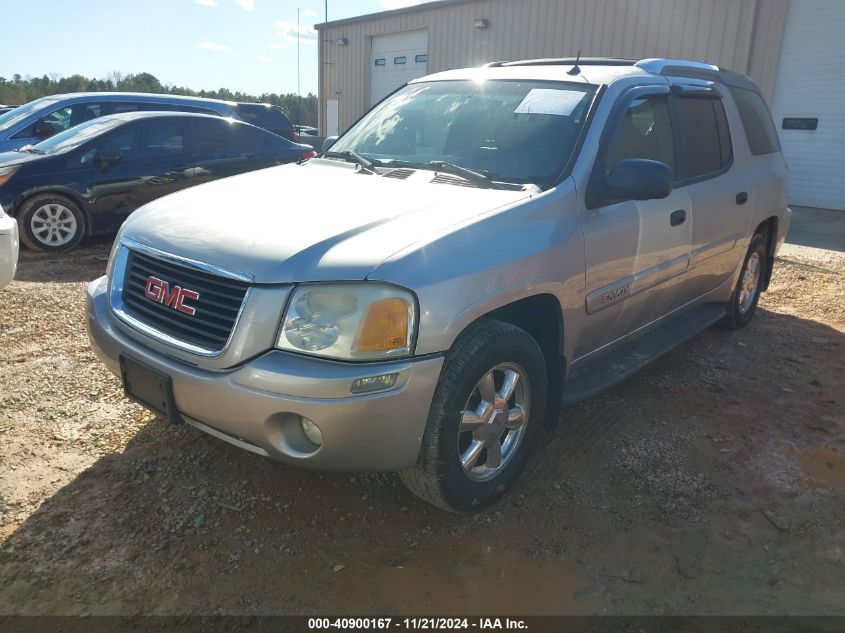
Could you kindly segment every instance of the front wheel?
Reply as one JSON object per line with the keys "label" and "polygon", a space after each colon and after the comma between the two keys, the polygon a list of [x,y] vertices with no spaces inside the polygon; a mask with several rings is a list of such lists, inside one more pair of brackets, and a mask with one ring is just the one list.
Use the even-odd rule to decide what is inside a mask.
{"label": "front wheel", "polygon": [[48,252],[62,252],[71,250],[79,244],[85,234],[85,216],[74,202],[62,196],[46,194],[35,196],[24,203],[18,216],[20,220],[20,237],[24,244],[32,250]]}
{"label": "front wheel", "polygon": [[509,323],[481,320],[463,335],[446,359],[432,403],[418,461],[415,466],[399,473],[402,481],[413,493],[434,505],[453,512],[476,511],[494,502],[511,486],[525,466],[540,433],[546,406],[547,378],[544,357],[535,340],[525,331]]}

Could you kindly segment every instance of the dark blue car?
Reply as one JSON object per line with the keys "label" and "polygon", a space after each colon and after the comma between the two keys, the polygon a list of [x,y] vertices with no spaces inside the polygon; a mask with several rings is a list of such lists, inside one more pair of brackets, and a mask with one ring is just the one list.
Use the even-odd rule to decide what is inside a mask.
{"label": "dark blue car", "polygon": [[130,213],[149,201],[182,189],[232,175],[310,158],[315,154],[310,146],[297,144],[270,132],[239,121],[201,114],[148,112],[133,112],[101,117],[79,125],[39,143],[13,152],[0,153],[0,205],[19,222],[22,242],[31,249],[57,252],[73,249],[85,235],[115,232]]}

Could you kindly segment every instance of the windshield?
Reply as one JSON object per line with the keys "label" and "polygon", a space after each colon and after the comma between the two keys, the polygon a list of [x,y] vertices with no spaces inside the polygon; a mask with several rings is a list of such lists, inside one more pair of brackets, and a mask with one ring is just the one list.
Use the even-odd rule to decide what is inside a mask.
{"label": "windshield", "polygon": [[81,124],[57,134],[31,147],[32,151],[36,153],[53,154],[72,150],[93,138],[126,122],[124,118],[101,117]]}
{"label": "windshield", "polygon": [[461,80],[417,83],[406,86],[373,109],[331,146],[331,154],[353,151],[377,163],[393,161],[422,164],[443,161],[480,172],[498,181],[550,185],[557,179],[570,157],[585,120],[595,87],[557,82],[488,80],[484,81]]}
{"label": "windshield", "polygon": [[27,118],[32,114],[60,101],[60,99],[50,98],[42,98],[20,106],[0,116],[0,132],[10,128],[19,122]]}

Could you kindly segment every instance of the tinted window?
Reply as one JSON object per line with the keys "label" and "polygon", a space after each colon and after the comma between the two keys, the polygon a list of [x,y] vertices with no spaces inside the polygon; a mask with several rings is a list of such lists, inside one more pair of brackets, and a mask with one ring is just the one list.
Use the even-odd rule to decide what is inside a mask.
{"label": "tinted window", "polygon": [[232,138],[231,124],[224,120],[206,119],[197,118],[191,120],[194,139],[193,153],[204,158],[225,158],[235,154]]}
{"label": "tinted window", "polygon": [[141,111],[171,111],[172,109],[171,104],[146,102],[115,102],[111,104],[111,113],[119,113]]}
{"label": "tinted window", "polygon": [[752,155],[762,155],[780,151],[780,146],[775,128],[769,111],[762,97],[754,91],[733,87],[731,91],[738,109]]}
{"label": "tinted window", "polygon": [[103,103],[80,103],[57,109],[42,117],[16,134],[12,138],[35,138],[34,130],[36,125],[43,122],[52,125],[55,134],[104,115]]}
{"label": "tinted window", "polygon": [[252,126],[242,125],[233,125],[233,132],[235,148],[238,153],[254,153],[267,149],[270,145],[269,141],[273,139],[280,140],[282,138],[268,132]]}
{"label": "tinted window", "polygon": [[162,120],[158,121],[145,123],[141,126],[139,143],[136,144],[137,156],[141,159],[153,159],[182,154],[184,150],[184,140],[183,123],[179,120]]}
{"label": "tinted window", "polygon": [[152,160],[181,155],[184,151],[184,127],[181,121],[166,120],[152,122],[134,123],[125,125],[119,130],[105,136],[80,158],[81,164],[89,164],[93,162],[94,155],[99,152],[118,154],[122,157],[122,164],[138,160]]}
{"label": "tinted window", "polygon": [[721,170],[730,160],[729,142],[724,110],[720,99],[693,97],[681,97],[677,101],[678,124],[684,149],[682,179],[696,178]]}
{"label": "tinted window", "polygon": [[664,95],[646,98],[636,99],[629,104],[617,128],[608,144],[604,159],[604,172],[609,173],[620,160],[636,158],[655,160],[666,164],[675,172],[675,149],[668,100]]}
{"label": "tinted window", "polygon": [[238,111],[245,122],[261,128],[273,131],[277,131],[290,129],[292,126],[281,110],[278,108],[261,104],[238,104]]}

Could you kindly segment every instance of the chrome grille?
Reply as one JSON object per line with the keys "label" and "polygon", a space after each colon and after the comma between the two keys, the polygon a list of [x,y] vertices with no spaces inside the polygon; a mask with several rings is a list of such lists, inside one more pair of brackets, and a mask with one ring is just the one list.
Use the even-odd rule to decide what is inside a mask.
{"label": "chrome grille", "polygon": [[[227,343],[239,314],[248,288],[248,283],[222,277],[202,270],[130,249],[128,252],[122,294],[123,303],[130,316],[154,329],[178,340],[214,352],[222,350]],[[171,290],[176,287],[192,290],[200,295],[197,299],[190,299],[189,304],[196,312],[192,315],[179,311],[172,307],[156,301],[146,295],[147,280],[152,276],[166,282]]]}

